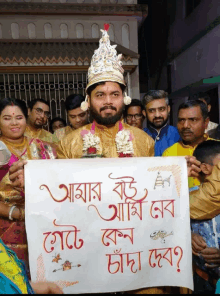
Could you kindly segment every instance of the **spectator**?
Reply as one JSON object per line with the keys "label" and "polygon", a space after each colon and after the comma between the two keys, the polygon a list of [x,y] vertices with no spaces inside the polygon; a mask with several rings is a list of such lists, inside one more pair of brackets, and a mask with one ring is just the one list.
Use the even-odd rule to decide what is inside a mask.
{"label": "spectator", "polygon": [[148,126],[143,130],[147,133],[154,139],[155,143],[155,156],[162,156],[163,152],[169,147],[180,140],[180,137],[177,128],[172,126],[168,124],[169,115],[170,113],[170,109],[168,97],[168,93],[162,90],[150,90],[144,97],[142,101],[146,111],[147,120]]}
{"label": "spectator", "polygon": [[66,98],[65,106],[66,108],[68,120],[70,124],[71,125],[60,129],[55,132],[56,137],[60,140],[74,130],[75,130],[87,124],[88,122],[88,111],[83,111],[81,108],[81,103],[85,100],[84,96],[83,96],[79,94],[72,94]]}
{"label": "spectator", "polygon": [[[194,101],[189,101],[180,105],[178,111],[178,122],[177,127],[182,140],[174,144],[168,148],[164,151],[163,156],[188,156],[186,155],[192,156],[195,149],[197,145],[210,138],[205,133],[205,129],[207,128],[209,120],[208,113],[207,105],[200,100],[196,100]],[[195,178],[189,178],[189,189],[200,184],[200,182]]]}
{"label": "spectator", "polygon": [[[205,93],[200,92],[196,94],[191,97],[189,97],[189,100],[194,100],[198,99],[202,101],[207,105],[208,110],[209,114],[211,110],[211,100],[210,96]],[[209,121],[208,127],[206,128],[205,133],[208,133],[210,137],[213,133],[216,129],[218,125],[219,124]]]}
{"label": "spectator", "polygon": [[26,129],[26,119],[28,115],[28,111],[25,102],[20,100],[8,98],[4,98],[0,100],[0,127],[1,131],[0,142],[0,156],[3,155],[4,159],[1,159],[0,180],[0,238],[16,252],[17,256],[25,262],[28,268],[28,253],[25,226],[25,196],[23,191],[19,191],[13,187],[9,179],[9,170],[12,165],[19,160],[50,159],[56,158],[56,152],[49,143],[46,143],[38,139],[25,137],[24,133]]}
{"label": "spectator", "polygon": [[52,119],[50,123],[50,129],[51,133],[54,133],[55,131],[64,127],[66,127],[66,121],[63,119],[59,117],[56,117]]}
{"label": "spectator", "polygon": [[141,101],[137,99],[133,99],[131,103],[130,104],[125,106],[124,117],[127,123],[132,126],[136,127],[140,129],[143,129],[143,122],[145,118],[146,115],[144,107],[141,102]]}
{"label": "spectator", "polygon": [[[196,220],[191,219],[192,237],[193,263],[194,263],[194,294],[214,294],[216,286],[216,283],[220,275],[219,269],[220,263],[220,241],[219,237],[220,231],[220,214],[214,214],[212,220],[205,216],[209,211],[211,206],[214,210],[216,207],[215,203],[212,204],[212,200],[217,198],[216,191],[213,187],[211,193],[210,205],[206,208],[204,203],[200,196],[197,192],[197,203],[200,203],[200,210],[203,206],[203,218],[201,220],[195,216],[195,211],[198,215],[199,211],[194,204],[195,197],[189,201],[194,208],[191,214]],[[208,140],[198,145],[193,154],[201,163],[201,171],[199,177],[201,184],[207,182],[207,177],[211,175],[214,167],[216,165],[220,162],[220,141]],[[212,183],[213,178],[208,181]],[[209,199],[209,196],[205,197]]]}
{"label": "spectator", "polygon": [[32,138],[37,138],[43,141],[45,141],[51,143],[58,142],[58,140],[55,135],[52,134],[44,129],[42,128],[47,124],[49,117],[50,119],[50,112],[49,103],[46,101],[42,99],[35,99],[31,101],[30,101],[28,105],[28,122],[25,133],[25,136]]}
{"label": "spectator", "polygon": [[16,255],[11,248],[8,248],[0,238],[0,259],[1,263],[0,268],[0,293],[3,294],[59,294],[63,294],[62,290],[54,283],[50,282],[46,282],[30,283],[23,263]]}

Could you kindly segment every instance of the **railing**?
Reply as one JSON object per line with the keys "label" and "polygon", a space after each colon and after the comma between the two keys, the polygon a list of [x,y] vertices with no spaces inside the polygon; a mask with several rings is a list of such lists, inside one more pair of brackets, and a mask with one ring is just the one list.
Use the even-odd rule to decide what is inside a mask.
{"label": "railing", "polygon": [[[67,117],[65,109],[65,101],[67,96],[71,94],[77,93],[85,95],[85,90],[87,83],[87,72],[77,72],[72,74],[68,73],[21,73],[17,74],[5,73],[0,73],[0,98],[9,97],[20,99],[27,102],[36,98],[40,98],[44,99],[50,103],[51,118],[57,117],[61,117],[67,120]],[[128,84],[128,93],[130,93],[130,79],[129,74],[125,76]]]}

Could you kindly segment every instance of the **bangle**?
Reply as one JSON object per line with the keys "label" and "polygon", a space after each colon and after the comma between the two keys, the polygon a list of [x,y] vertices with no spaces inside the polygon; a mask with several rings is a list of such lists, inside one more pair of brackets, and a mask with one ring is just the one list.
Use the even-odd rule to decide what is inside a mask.
{"label": "bangle", "polygon": [[13,220],[12,215],[13,212],[16,207],[14,204],[13,207],[12,205],[9,211],[9,220],[13,221],[11,220]]}

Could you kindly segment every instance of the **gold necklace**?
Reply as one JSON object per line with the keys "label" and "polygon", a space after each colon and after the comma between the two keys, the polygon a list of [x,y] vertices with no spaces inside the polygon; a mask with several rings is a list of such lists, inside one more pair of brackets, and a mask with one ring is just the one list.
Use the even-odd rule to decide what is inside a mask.
{"label": "gold necklace", "polygon": [[[27,159],[32,159],[30,151],[30,148],[28,144],[28,140],[25,136],[22,142],[23,143],[13,143],[9,141],[3,136],[2,135],[1,139],[6,145],[12,154],[13,153],[19,160],[23,158],[21,157],[27,153]],[[19,153],[17,151],[18,149]]]}

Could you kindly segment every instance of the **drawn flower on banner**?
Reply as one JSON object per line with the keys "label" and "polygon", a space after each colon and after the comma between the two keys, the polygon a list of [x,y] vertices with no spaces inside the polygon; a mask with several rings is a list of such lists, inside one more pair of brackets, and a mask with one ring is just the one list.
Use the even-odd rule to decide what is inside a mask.
{"label": "drawn flower on banner", "polygon": [[131,134],[129,130],[125,130],[123,129],[118,132],[115,139],[117,152],[119,155],[119,157],[132,157],[134,153],[133,145],[132,141],[133,139]]}
{"label": "drawn flower on banner", "polygon": [[[43,256],[44,255],[40,254],[37,259],[37,273],[36,282],[48,281],[47,280],[45,276],[46,272],[44,263]],[[72,282],[60,280],[57,280],[53,283],[56,283],[61,289],[78,284],[80,282],[78,281]]]}

